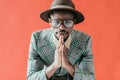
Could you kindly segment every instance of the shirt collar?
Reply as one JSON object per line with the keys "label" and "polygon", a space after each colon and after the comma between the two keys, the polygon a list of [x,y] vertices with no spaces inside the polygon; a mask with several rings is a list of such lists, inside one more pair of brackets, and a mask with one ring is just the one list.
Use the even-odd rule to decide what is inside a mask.
{"label": "shirt collar", "polygon": [[[65,44],[66,48],[70,49],[71,39],[71,33],[68,38],[65,42]],[[57,48],[59,42],[58,39],[53,35],[55,34],[52,34],[53,40],[53,42]]]}

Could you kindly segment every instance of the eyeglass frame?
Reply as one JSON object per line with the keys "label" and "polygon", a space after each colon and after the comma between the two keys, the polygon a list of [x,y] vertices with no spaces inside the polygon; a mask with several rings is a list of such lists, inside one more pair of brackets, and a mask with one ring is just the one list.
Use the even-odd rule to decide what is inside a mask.
{"label": "eyeglass frame", "polygon": [[[67,28],[72,28],[74,24],[74,19],[50,19],[50,22],[53,28],[58,28],[62,25],[63,25]],[[66,20],[71,20],[73,23],[71,27],[68,27],[66,26],[64,21]],[[58,27],[53,26],[52,23],[53,20],[59,20],[61,23],[58,24]]]}

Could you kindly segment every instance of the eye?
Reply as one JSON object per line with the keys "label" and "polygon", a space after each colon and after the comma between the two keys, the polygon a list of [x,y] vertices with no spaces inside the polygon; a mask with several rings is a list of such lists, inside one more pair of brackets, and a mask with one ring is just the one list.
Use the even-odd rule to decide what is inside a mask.
{"label": "eye", "polygon": [[73,25],[73,21],[71,20],[65,20],[64,23],[66,27],[72,27]]}
{"label": "eye", "polygon": [[53,27],[58,27],[58,26],[60,22],[60,21],[56,19],[57,20],[52,20],[51,22]]}

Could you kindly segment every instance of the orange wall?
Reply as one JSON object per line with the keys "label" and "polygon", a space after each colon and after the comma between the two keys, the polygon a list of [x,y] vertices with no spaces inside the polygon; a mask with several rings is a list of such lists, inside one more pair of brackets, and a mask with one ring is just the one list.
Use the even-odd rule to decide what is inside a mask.
{"label": "orange wall", "polygon": [[[0,0],[0,80],[25,80],[26,76],[27,60],[28,50],[31,33],[39,29],[43,29],[49,27],[49,25],[40,19],[39,18],[39,13],[43,10],[50,7],[49,6],[49,5],[52,0]],[[120,8],[120,0],[73,0],[76,5],[76,8],[82,11],[86,18],[84,22],[75,26],[75,29],[77,29],[85,32],[91,35],[93,39],[93,50],[94,54],[95,68],[96,76],[97,80],[120,80],[120,75],[119,77],[120,71],[120,51],[119,47],[120,43]]]}

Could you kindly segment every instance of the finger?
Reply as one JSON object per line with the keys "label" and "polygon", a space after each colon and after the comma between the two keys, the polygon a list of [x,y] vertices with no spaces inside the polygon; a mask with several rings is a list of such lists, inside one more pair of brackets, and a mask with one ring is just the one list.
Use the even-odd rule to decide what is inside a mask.
{"label": "finger", "polygon": [[59,46],[59,51],[63,50],[62,49],[62,45]]}
{"label": "finger", "polygon": [[64,42],[64,37],[65,36],[61,35],[59,40],[59,44],[63,44]]}
{"label": "finger", "polygon": [[59,44],[58,46],[62,45],[61,44],[62,39],[60,35],[59,41],[58,45]]}
{"label": "finger", "polygon": [[62,45],[62,55],[64,55],[64,45]]}
{"label": "finger", "polygon": [[61,44],[64,44],[64,36],[61,36]]}
{"label": "finger", "polygon": [[63,45],[62,48],[62,55],[67,56],[67,50],[65,45]]}

